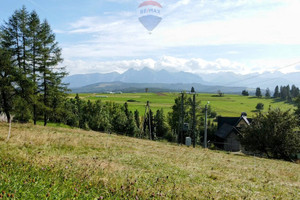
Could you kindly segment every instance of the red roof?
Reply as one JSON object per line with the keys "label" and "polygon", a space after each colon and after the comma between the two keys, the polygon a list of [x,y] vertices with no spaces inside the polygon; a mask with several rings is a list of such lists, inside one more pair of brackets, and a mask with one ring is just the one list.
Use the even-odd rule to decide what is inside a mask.
{"label": "red roof", "polygon": [[162,7],[159,3],[155,1],[149,0],[150,1],[145,1],[139,5],[139,8],[145,6],[151,5],[156,6],[162,8]]}

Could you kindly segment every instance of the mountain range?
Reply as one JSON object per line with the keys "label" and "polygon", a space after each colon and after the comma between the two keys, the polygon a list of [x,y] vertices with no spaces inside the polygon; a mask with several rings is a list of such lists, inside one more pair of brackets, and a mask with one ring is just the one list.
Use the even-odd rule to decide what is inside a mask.
{"label": "mountain range", "polygon": [[141,70],[130,69],[123,73],[119,73],[115,72],[109,73],[77,74],[66,77],[63,81],[70,84],[69,85],[73,92],[81,92],[85,91],[94,92],[114,91],[118,90],[123,91],[130,91],[127,89],[131,87],[131,91],[139,91],[143,88],[147,87],[148,88],[164,90],[172,90],[176,91],[188,88],[195,85],[204,90],[200,92],[209,92],[213,93],[217,90],[223,90],[230,93],[234,93],[243,88],[252,91],[257,87],[264,89],[269,88],[272,90],[278,85],[293,85],[300,86],[300,73],[297,72],[285,74],[280,72],[270,73],[272,72],[266,72],[261,74],[257,73],[253,73],[244,75],[238,74],[231,72],[223,72],[197,75],[192,73],[184,72],[172,72],[165,70],[156,71],[146,67]]}
{"label": "mountain range", "polygon": [[136,83],[203,83],[202,78],[197,75],[191,73],[183,72],[171,72],[164,70],[156,71],[146,67],[141,70],[130,69],[123,73],[122,74],[115,72],[103,74],[99,73],[87,74],[79,74],[66,77],[64,80],[65,83],[70,83],[70,88],[76,88],[96,83],[103,82],[113,82]]}

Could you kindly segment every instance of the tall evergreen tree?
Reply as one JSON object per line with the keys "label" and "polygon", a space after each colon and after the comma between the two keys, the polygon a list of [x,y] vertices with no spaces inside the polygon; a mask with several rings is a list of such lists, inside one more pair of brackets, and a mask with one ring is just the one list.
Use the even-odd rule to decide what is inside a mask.
{"label": "tall evergreen tree", "polygon": [[11,120],[11,112],[13,111],[14,105],[13,107],[15,96],[16,98],[16,92],[14,86],[14,84],[16,80],[16,74],[17,70],[10,60],[11,58],[10,53],[0,48],[0,114],[1,112],[5,113],[8,122],[12,121]]}
{"label": "tall evergreen tree", "polygon": [[32,72],[30,75],[31,79],[33,82],[33,94],[32,98],[33,110],[33,119],[35,126],[37,121],[38,117],[37,115],[38,109],[38,100],[39,95],[37,83],[38,81],[38,65],[37,67],[39,57],[38,53],[41,45],[41,42],[39,37],[40,31],[40,20],[36,12],[34,10],[31,14],[30,12],[29,21],[29,40],[30,44],[29,55],[29,61],[31,66]]}
{"label": "tall evergreen tree", "polygon": [[164,115],[163,109],[161,109],[156,111],[156,115],[154,117],[154,125],[156,129],[156,136],[162,138],[164,138],[168,133],[168,127],[167,127]]}
{"label": "tall evergreen tree", "polygon": [[266,98],[270,98],[271,96],[270,89],[268,87],[266,90],[265,96]]}
{"label": "tall evergreen tree", "polygon": [[294,98],[298,96],[300,94],[299,89],[299,88],[294,85],[292,85],[291,90],[291,96]]}
{"label": "tall evergreen tree", "polygon": [[135,110],[134,114],[135,122],[137,127],[140,128],[140,120],[139,111],[137,110]]}
{"label": "tall evergreen tree", "polygon": [[261,90],[260,87],[257,87],[256,90],[256,94],[255,92],[256,96],[256,97],[261,98],[262,96]]}
{"label": "tall evergreen tree", "polygon": [[298,120],[298,126],[300,126],[300,96],[298,96],[295,102],[296,107],[295,112],[296,117]]}
{"label": "tall evergreen tree", "polygon": [[278,84],[275,88],[273,97],[276,98],[280,97]]}
{"label": "tall evergreen tree", "polygon": [[19,104],[15,108],[18,109],[18,115],[15,116],[15,118],[19,118],[19,121],[28,121],[30,117],[30,108],[27,106],[30,105],[33,92],[32,84],[32,80],[27,77],[32,71],[31,67],[29,63],[29,51],[30,47],[29,32],[29,13],[24,6],[21,10],[16,10],[12,16],[9,19],[1,28],[2,36],[1,45],[5,50],[10,52],[12,63],[19,68],[17,75],[17,83],[15,86],[21,99],[20,99],[15,103]]}
{"label": "tall evergreen tree", "polygon": [[41,59],[39,61],[39,73],[41,74],[39,87],[41,92],[43,96],[43,106],[44,124],[46,127],[49,115],[53,109],[53,104],[50,103],[53,102],[53,98],[56,98],[57,95],[63,94],[66,89],[61,85],[61,80],[67,73],[62,69],[54,68],[62,61],[61,54],[61,50],[58,46],[58,44],[55,40],[55,36],[52,32],[50,26],[46,20],[41,24],[40,30],[41,29],[39,36],[41,43],[41,47],[39,50],[39,54],[41,55]]}
{"label": "tall evergreen tree", "polygon": [[47,21],[40,23],[38,15],[34,11],[29,13],[24,6],[22,9],[16,11],[1,28],[1,47],[10,53],[12,64],[18,67],[18,70],[16,74],[16,84],[14,84],[14,88],[16,89],[18,96],[15,107],[17,111],[15,117],[18,120],[22,122],[27,122],[31,117],[31,111],[33,114],[33,118],[35,125],[38,118],[38,109],[42,110],[44,114],[44,124],[46,125],[49,117],[49,113],[58,112],[62,106],[63,99],[65,99],[66,85],[62,84],[62,78],[67,75],[64,68],[58,68],[57,65],[62,61],[61,56],[61,51],[58,45]]}

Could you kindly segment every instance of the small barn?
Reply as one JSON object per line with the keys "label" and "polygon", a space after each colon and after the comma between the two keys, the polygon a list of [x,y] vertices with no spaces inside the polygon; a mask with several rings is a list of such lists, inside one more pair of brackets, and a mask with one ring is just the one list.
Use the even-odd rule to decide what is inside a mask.
{"label": "small barn", "polygon": [[238,151],[242,150],[241,144],[240,143],[238,139],[240,132],[241,129],[246,126],[249,126],[252,120],[248,118],[247,117],[247,113],[243,112],[240,117],[218,117],[218,128],[215,134],[217,139],[216,140],[215,145],[219,148],[223,149],[226,151]]}

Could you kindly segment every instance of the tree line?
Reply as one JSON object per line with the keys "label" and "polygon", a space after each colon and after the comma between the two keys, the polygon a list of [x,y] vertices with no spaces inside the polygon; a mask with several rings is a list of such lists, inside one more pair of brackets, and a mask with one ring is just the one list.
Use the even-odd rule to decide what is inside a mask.
{"label": "tree line", "polygon": [[[192,114],[191,97],[184,95],[183,105],[184,113],[183,118],[184,122],[188,123],[190,128],[181,135],[180,116],[181,118],[181,95],[174,99],[175,103],[172,107],[172,111],[166,115],[163,109],[159,109],[154,112],[150,109],[148,114],[142,116],[137,109],[133,112],[129,110],[127,102],[120,104],[112,102],[102,102],[100,99],[94,102],[81,99],[77,93],[74,98],[66,98],[61,108],[62,112],[56,113],[55,117],[50,118],[51,122],[62,123],[73,127],[109,133],[115,133],[128,136],[140,138],[146,138],[155,140],[160,139],[164,139],[172,142],[176,142],[184,144],[185,141],[180,139],[192,135],[191,129],[192,125]],[[200,107],[200,101],[198,101],[196,107],[196,128],[195,126],[196,135],[199,136],[200,132],[204,132],[204,109]],[[208,106],[207,113],[210,119],[208,122],[208,139],[213,140],[214,134],[216,127],[212,121],[217,115],[215,111],[213,111],[211,106]],[[198,137],[197,143],[201,143],[201,137]]]}
{"label": "tree line", "polygon": [[[294,85],[290,86],[291,85],[284,86],[280,86],[280,87],[277,85],[274,90],[273,95],[272,97],[271,92],[272,91],[268,88],[266,89],[265,94],[264,96],[267,98],[271,98],[271,97],[275,98],[279,98],[287,101],[292,102],[293,98],[295,98],[299,96],[300,92],[299,88]],[[262,99],[263,95],[260,87],[257,87],[255,91],[255,96]],[[249,96],[249,92],[247,90],[243,90],[242,93],[243,96]]]}

